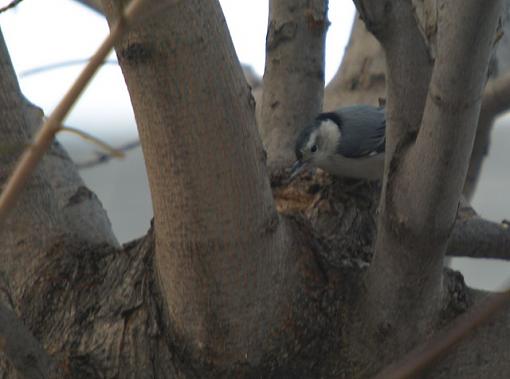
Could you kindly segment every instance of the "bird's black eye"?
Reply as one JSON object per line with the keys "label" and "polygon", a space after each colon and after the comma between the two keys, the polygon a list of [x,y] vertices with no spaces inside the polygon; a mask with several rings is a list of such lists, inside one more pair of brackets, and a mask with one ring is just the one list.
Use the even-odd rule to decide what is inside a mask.
{"label": "bird's black eye", "polygon": [[310,149],[311,152],[314,153],[317,151],[317,145],[313,145]]}

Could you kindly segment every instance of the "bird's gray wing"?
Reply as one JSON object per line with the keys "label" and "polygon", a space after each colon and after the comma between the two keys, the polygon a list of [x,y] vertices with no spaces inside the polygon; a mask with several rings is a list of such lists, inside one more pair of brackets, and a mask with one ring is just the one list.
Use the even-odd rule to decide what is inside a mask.
{"label": "bird's gray wing", "polygon": [[366,105],[355,105],[357,106],[346,107],[337,111],[339,118],[339,124],[341,132],[340,142],[337,148],[338,153],[346,157],[359,157],[368,156],[384,152],[385,148],[385,130],[386,126],[384,109]]}

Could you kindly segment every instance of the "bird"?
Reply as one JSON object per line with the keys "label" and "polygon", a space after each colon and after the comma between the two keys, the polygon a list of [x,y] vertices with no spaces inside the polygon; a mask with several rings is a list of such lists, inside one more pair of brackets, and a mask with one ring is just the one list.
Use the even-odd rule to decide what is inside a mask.
{"label": "bird", "polygon": [[385,135],[386,124],[384,108],[361,104],[340,108],[332,112],[320,113],[310,125],[306,127],[299,133],[295,146],[296,161],[291,168],[291,179],[298,175],[302,170],[310,166],[320,168],[335,176],[369,180],[369,181],[382,179],[384,169]]}

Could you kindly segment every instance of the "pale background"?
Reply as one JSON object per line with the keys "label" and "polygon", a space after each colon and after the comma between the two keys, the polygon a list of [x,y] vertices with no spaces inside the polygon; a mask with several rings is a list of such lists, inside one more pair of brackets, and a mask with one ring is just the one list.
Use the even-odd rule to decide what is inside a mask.
{"label": "pale background", "polygon": [[[90,56],[108,32],[106,22],[102,17],[70,0],[25,0],[14,9],[0,15],[0,24],[24,93],[30,100],[44,109],[48,115],[78,74],[81,65],[56,69],[26,76],[28,70],[60,62],[84,59]],[[81,172],[86,182],[99,196],[107,210],[117,236],[123,242],[143,235],[148,228],[152,212],[145,169],[140,148],[128,153],[124,160],[119,160]],[[101,69],[66,121],[67,125],[77,127],[104,139],[114,145],[137,139],[137,132],[125,85],[119,68],[114,64],[108,64]],[[494,130],[492,147],[481,177],[481,184],[473,202],[474,207],[485,217],[497,221],[510,217],[510,204],[507,194],[510,189],[510,180],[506,163],[510,158],[510,122],[502,119]],[[240,61],[252,66],[259,75],[263,75],[267,13],[267,0],[220,0]],[[329,18],[331,23],[328,33],[326,56],[326,81],[332,77],[342,57],[349,34],[354,14],[353,2],[342,0],[330,0]],[[485,260],[455,259],[452,265],[462,271],[468,283],[477,287],[491,289],[498,288],[510,275],[510,263]],[[59,136],[77,162],[87,160],[94,156],[95,147],[87,144],[70,135]],[[6,5],[9,1],[1,0],[0,5]],[[116,60],[113,54],[109,59]]]}

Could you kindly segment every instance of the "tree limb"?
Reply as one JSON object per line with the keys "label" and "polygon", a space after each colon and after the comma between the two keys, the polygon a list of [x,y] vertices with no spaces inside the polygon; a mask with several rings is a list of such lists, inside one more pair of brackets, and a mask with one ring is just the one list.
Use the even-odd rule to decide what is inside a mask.
{"label": "tree limb", "polygon": [[300,131],[309,124],[323,107],[325,35],[329,22],[327,18],[327,1],[321,0],[271,0],[266,47],[266,64],[263,82],[262,104],[260,114],[260,126],[262,139],[268,154],[268,165],[271,173],[286,168],[295,160],[294,151],[295,142]]}
{"label": "tree limb", "polygon": [[[463,3],[450,2],[439,5],[438,54],[432,77],[421,129],[416,140],[416,144],[405,163],[404,172],[409,173],[404,179],[398,181],[399,187],[407,189],[400,200],[404,216],[416,224],[410,227],[414,230],[428,230],[445,242],[449,230],[455,219],[460,191],[463,186],[475,135],[481,102],[480,97],[487,73],[488,62],[493,43],[497,21],[502,9],[502,1],[481,4],[475,1],[470,3]],[[472,47],[474,42],[479,47],[474,55]],[[439,178],[449,178],[446,180],[436,180]]]}
{"label": "tree limb", "polygon": [[[387,367],[377,374],[373,379],[397,379],[413,377],[421,372],[427,367],[439,359],[444,357],[450,349],[451,349],[475,330],[487,322],[490,318],[494,318],[501,309],[508,306],[510,302],[510,289],[500,293],[494,293],[481,301],[469,311],[456,319],[446,329],[435,334],[431,339],[415,348],[395,363]],[[508,324],[507,317],[503,317],[507,322],[503,325],[498,325],[505,330],[500,329],[503,333],[508,334]],[[493,327],[489,327],[492,331],[493,335],[491,339],[498,334],[497,329]],[[480,371],[473,373],[473,377],[483,377]],[[502,345],[499,349],[506,349]],[[489,343],[485,341],[484,345]],[[505,375],[504,371],[500,373]],[[474,355],[472,351],[470,355]],[[499,350],[496,348],[492,350]]]}
{"label": "tree limb", "polygon": [[[435,311],[430,306],[430,297],[439,296],[438,289],[442,273],[442,260],[431,267],[426,262],[426,257],[416,250],[415,236],[403,239],[400,232],[399,219],[394,216],[394,194],[400,192],[402,188],[395,184],[397,175],[403,174],[395,172],[407,150],[403,149],[419,129],[431,75],[432,65],[428,48],[416,23],[413,6],[410,1],[368,1],[362,1],[363,9],[358,8],[364,19],[370,18],[367,28],[375,33],[386,53],[386,78],[387,98],[386,115],[387,121],[385,163],[385,173],[379,210],[378,231],[374,255],[368,274],[368,295],[366,299],[367,318],[374,329],[389,328],[397,332],[392,337],[396,347],[394,354],[400,354],[419,339],[429,327],[431,316]],[[406,320],[413,320],[413,326],[409,325]]]}
{"label": "tree limb", "polygon": [[32,146],[24,152],[2,191],[0,195],[0,223],[5,219],[9,212],[14,206],[24,185],[51,144],[55,135],[59,130],[64,119],[98,68],[109,53],[113,45],[127,28],[130,22],[139,15],[144,0],[137,0],[129,4],[121,22],[120,21],[113,27],[111,32],[104,41],[61,101],[36,134]]}
{"label": "tree limb", "polygon": [[456,222],[448,242],[447,255],[455,257],[489,258],[496,259],[510,260],[510,226],[507,220],[500,223],[490,221],[483,218],[478,215],[471,206],[465,202],[461,202]]}
{"label": "tree limb", "polygon": [[[449,234],[455,219],[457,204],[464,181],[477,123],[482,86],[485,81],[489,56],[502,2],[481,3],[474,1],[441,2],[436,5],[439,13],[437,44],[434,69],[431,75],[432,57],[429,48],[417,26],[413,7],[410,1],[385,2],[386,30],[377,30],[377,35],[386,51],[388,96],[387,116],[386,173],[381,200],[375,256],[369,269],[367,302],[375,328],[390,328],[398,331],[392,337],[401,352],[430,331],[441,307],[442,295],[441,285],[443,260]],[[470,62],[467,70],[459,70],[466,62]],[[473,53],[472,42],[481,47]]]}

